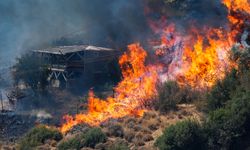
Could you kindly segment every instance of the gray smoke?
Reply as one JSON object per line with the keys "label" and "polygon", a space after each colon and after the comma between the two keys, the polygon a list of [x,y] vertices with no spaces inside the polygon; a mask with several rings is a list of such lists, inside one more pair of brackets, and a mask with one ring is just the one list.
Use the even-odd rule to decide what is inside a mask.
{"label": "gray smoke", "polygon": [[76,34],[80,34],[77,40],[78,40],[82,43],[89,44],[93,44],[103,46],[111,46],[111,43],[118,45],[122,43],[124,45],[135,40],[139,40],[145,34],[147,29],[143,13],[143,8],[141,0],[136,1],[132,0],[52,0],[0,0],[0,66],[3,67],[12,64],[17,56],[20,56],[21,53],[28,49],[51,46],[51,43],[63,37],[75,36]]}

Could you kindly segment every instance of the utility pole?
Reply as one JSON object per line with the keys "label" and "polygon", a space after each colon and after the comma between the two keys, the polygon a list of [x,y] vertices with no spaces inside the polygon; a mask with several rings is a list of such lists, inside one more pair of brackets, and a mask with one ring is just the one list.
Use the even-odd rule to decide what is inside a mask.
{"label": "utility pole", "polygon": [[2,91],[0,89],[0,94],[1,106],[1,110],[3,113],[4,109],[3,102]]}

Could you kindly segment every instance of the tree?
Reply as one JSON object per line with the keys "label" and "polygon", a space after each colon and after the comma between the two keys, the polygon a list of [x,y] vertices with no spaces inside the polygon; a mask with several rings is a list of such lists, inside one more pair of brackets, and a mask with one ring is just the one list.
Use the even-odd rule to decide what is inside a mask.
{"label": "tree", "polygon": [[31,54],[26,54],[17,59],[17,63],[15,64],[13,68],[14,68],[13,77],[16,84],[20,81],[22,80],[23,82],[29,86],[34,90],[40,89],[44,89],[47,85],[48,83],[47,78],[49,74],[49,71],[47,65],[46,67],[46,62],[42,61],[38,61],[40,60],[35,56]]}

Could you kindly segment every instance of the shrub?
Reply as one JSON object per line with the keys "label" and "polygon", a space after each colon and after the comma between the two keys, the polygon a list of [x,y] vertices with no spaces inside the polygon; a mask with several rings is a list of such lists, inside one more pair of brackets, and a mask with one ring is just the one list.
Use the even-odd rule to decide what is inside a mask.
{"label": "shrub", "polygon": [[124,133],[124,137],[128,142],[132,142],[132,140],[133,140],[135,136],[135,132],[132,131],[132,130],[128,130]]}
{"label": "shrub", "polygon": [[84,146],[86,147],[90,147],[94,148],[96,144],[100,143],[105,142],[107,138],[105,134],[104,134],[100,128],[92,128],[94,129],[90,129],[85,135],[84,133]]}
{"label": "shrub", "polygon": [[230,74],[223,80],[218,82],[212,89],[210,93],[209,93],[207,97],[208,101],[208,110],[210,111],[215,110],[224,106],[225,106],[226,102],[230,100],[233,93],[235,91],[238,84],[237,75],[236,77],[237,72],[236,70],[232,70]]}
{"label": "shrub", "polygon": [[170,127],[166,128],[162,136],[161,136],[156,140],[155,145],[156,146],[161,150],[189,150],[202,149],[204,146],[204,139],[202,130],[200,126],[200,124],[195,121],[189,120],[184,120],[186,121],[179,122],[175,125],[171,125]]}
{"label": "shrub", "polygon": [[177,104],[179,99],[176,96],[176,94],[179,89],[179,88],[176,82],[171,81],[169,82],[165,82],[163,86],[159,88],[158,93],[158,100],[155,106],[157,110],[158,109],[164,113],[170,111],[168,110],[176,109],[176,104]]}
{"label": "shrub", "polygon": [[128,144],[124,143],[116,143],[112,144],[109,148],[108,146],[108,150],[129,150]]}
{"label": "shrub", "polygon": [[81,137],[83,136],[81,135],[82,136],[72,138],[66,141],[63,141],[57,146],[58,150],[66,150],[71,149],[80,150],[81,148],[82,146],[83,148],[83,139]]}
{"label": "shrub", "polygon": [[108,136],[123,137],[124,135],[124,131],[121,125],[117,124],[113,125],[112,125],[108,127],[108,134],[107,132]]}
{"label": "shrub", "polygon": [[207,121],[205,124],[205,129],[207,134],[208,140],[208,144],[211,149],[230,149],[244,136],[248,134],[249,137],[250,121],[250,93],[246,93],[242,92],[235,95],[225,108],[222,108],[214,111],[210,113]]}
{"label": "shrub", "polygon": [[50,139],[58,141],[62,139],[62,134],[56,129],[49,128],[45,126],[41,125],[30,130],[24,137],[20,142],[19,147],[20,150],[25,150],[32,149],[34,147],[44,144],[45,141]]}

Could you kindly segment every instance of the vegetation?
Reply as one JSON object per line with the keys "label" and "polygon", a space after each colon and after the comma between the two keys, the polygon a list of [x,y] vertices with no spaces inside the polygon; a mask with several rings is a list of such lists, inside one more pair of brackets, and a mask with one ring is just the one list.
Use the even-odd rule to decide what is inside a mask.
{"label": "vegetation", "polygon": [[83,134],[78,135],[66,141],[62,141],[58,146],[58,149],[61,150],[75,149],[78,150],[82,148],[83,147],[89,147],[94,148],[98,143],[102,143],[105,142],[107,138],[105,134],[102,132],[100,128],[93,128]]}
{"label": "vegetation", "polygon": [[30,130],[24,137],[20,142],[19,145],[19,149],[22,150],[27,150],[32,149],[37,146],[44,144],[45,141],[48,140],[54,140],[58,141],[62,139],[62,134],[56,129],[49,128],[43,125],[40,125]]}
{"label": "vegetation", "polygon": [[177,82],[173,81],[168,81],[158,88],[158,92],[157,103],[154,104],[156,109],[163,113],[167,113],[168,111],[173,110],[177,108],[176,105],[180,103],[189,103],[194,101],[197,99],[198,99],[200,93],[199,93],[195,91],[191,91],[189,86],[184,87],[180,87]]}
{"label": "vegetation", "polygon": [[81,136],[77,136],[68,140],[60,142],[58,146],[57,145],[58,150],[66,150],[71,149],[80,150],[81,148],[82,146],[83,148],[83,135],[79,135]]}
{"label": "vegetation", "polygon": [[105,134],[104,134],[100,128],[92,128],[94,129],[90,129],[84,136],[84,146],[89,147],[90,147],[94,148],[96,144],[100,143],[105,142],[107,138]]}
{"label": "vegetation", "polygon": [[223,81],[219,81],[212,89],[208,94],[206,99],[208,108],[208,116],[206,120],[200,125],[196,123],[189,120],[189,121],[180,122],[175,125],[173,125],[166,129],[161,137],[158,138],[155,144],[159,149],[220,149],[245,149],[250,146],[248,142],[250,138],[250,79],[249,81],[250,73],[250,49],[238,51],[234,48],[232,58],[233,59],[238,62],[238,70],[232,70],[226,77]]}
{"label": "vegetation", "polygon": [[23,81],[26,85],[30,86],[33,90],[41,89],[45,89],[45,88],[48,84],[47,78],[49,74],[49,71],[45,65],[44,65],[45,63],[37,60],[39,59],[31,54],[26,54],[21,57],[17,59],[17,62],[14,67],[13,76],[15,83],[17,84],[20,82],[18,81]]}
{"label": "vegetation", "polygon": [[204,144],[203,145],[204,141],[202,130],[200,124],[195,121],[189,120],[184,120],[186,121],[179,122],[175,125],[173,125],[168,128],[164,131],[163,135],[158,138],[155,143],[156,146],[161,150],[173,150],[171,149],[178,150],[193,150],[197,149],[198,150],[203,148]]}
{"label": "vegetation", "polygon": [[107,149],[110,150],[129,150],[129,148],[127,144],[123,143],[116,143],[112,145]]}

